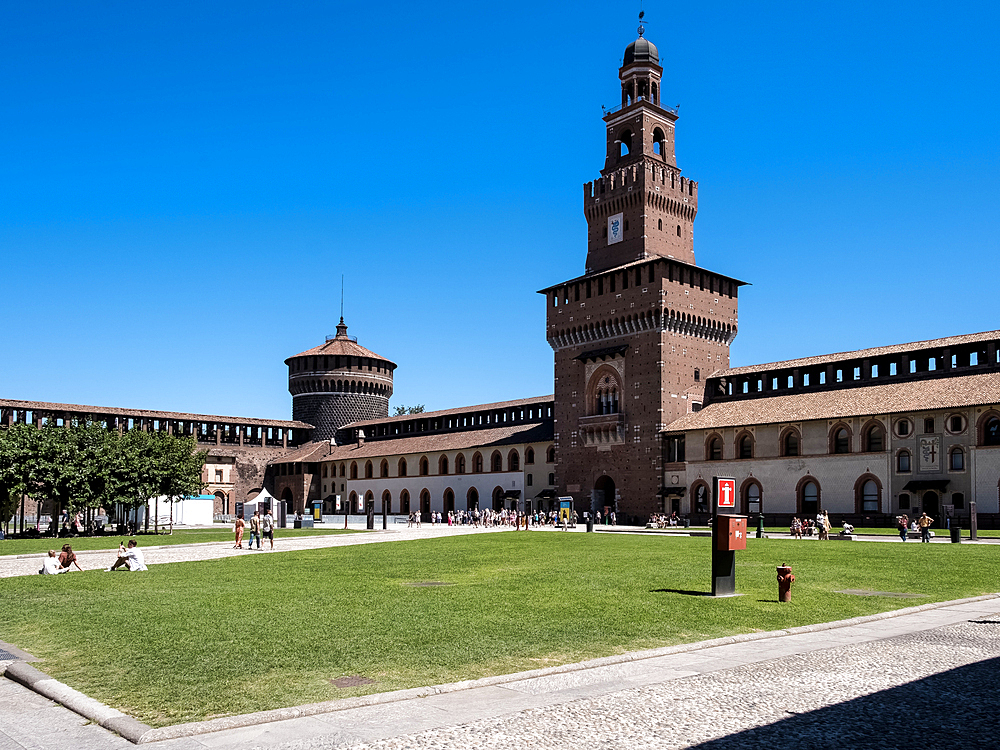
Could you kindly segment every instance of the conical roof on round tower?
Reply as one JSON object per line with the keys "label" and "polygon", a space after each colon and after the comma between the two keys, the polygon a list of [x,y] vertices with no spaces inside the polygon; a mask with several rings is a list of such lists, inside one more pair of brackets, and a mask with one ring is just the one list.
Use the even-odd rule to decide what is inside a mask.
{"label": "conical roof on round tower", "polygon": [[356,339],[347,335],[347,327],[342,317],[337,327],[337,334],[327,339],[325,343],[285,359],[285,364],[298,357],[319,355],[338,356],[367,357],[380,360],[390,365],[393,370],[397,366],[394,362],[357,344]]}

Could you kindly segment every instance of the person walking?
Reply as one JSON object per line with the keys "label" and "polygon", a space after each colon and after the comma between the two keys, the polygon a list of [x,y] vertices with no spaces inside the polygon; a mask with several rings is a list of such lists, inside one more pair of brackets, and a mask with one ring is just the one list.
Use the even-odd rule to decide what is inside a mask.
{"label": "person walking", "polygon": [[246,524],[242,516],[236,518],[234,525],[234,530],[235,538],[234,549],[242,549],[242,541]]}
{"label": "person walking", "polygon": [[917,521],[917,524],[921,534],[921,543],[930,543],[930,527],[935,520],[929,516],[924,511]]}
{"label": "person walking", "polygon": [[270,541],[270,549],[273,550],[274,544],[274,520],[269,507],[261,521],[262,535]]}
{"label": "person walking", "polygon": [[897,515],[897,531],[903,543],[907,541],[907,537],[909,522],[908,516],[906,514]]}
{"label": "person walking", "polygon": [[257,548],[259,551],[261,544],[261,538],[260,534],[261,528],[261,521],[259,513],[259,510],[255,510],[254,514],[251,518],[250,523],[251,538],[248,544],[248,551],[253,549],[254,540],[256,539],[257,543]]}

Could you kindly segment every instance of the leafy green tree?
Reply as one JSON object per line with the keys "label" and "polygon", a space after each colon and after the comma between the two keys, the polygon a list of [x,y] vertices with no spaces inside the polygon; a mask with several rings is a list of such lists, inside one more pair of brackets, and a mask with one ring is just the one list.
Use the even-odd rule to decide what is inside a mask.
{"label": "leafy green tree", "polygon": [[425,408],[423,404],[419,404],[414,406],[409,406],[401,405],[396,407],[394,416],[399,416],[424,413]]}

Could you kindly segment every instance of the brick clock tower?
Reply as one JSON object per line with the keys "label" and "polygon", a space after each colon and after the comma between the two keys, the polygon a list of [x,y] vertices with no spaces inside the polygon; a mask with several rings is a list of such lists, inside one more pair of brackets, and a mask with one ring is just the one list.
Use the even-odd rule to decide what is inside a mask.
{"label": "brick clock tower", "polygon": [[574,497],[577,511],[615,509],[620,516],[644,518],[648,513],[688,509],[681,489],[672,489],[663,472],[679,457],[667,454],[659,433],[672,421],[702,405],[705,378],[729,365],[729,346],[737,332],[737,294],[743,282],[696,266],[692,232],[698,201],[698,184],[682,176],[675,157],[675,128],[679,113],[661,104],[661,68],[657,48],[644,37],[641,25],[638,39],[627,46],[620,71],[621,104],[605,113],[607,156],[599,179],[584,184],[584,213],[589,226],[586,274],[540,291],[547,299],[546,337],[554,351],[558,495]]}

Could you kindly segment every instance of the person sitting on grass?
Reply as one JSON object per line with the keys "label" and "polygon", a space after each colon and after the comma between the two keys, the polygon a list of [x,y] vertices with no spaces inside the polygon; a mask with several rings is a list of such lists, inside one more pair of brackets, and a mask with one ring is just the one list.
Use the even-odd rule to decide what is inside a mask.
{"label": "person sitting on grass", "polygon": [[132,572],[149,570],[144,562],[143,553],[139,550],[135,539],[130,539],[124,555],[118,557],[117,561],[111,566],[107,568],[107,572],[111,572],[123,566],[127,566],[128,570]]}
{"label": "person sitting on grass", "polygon": [[847,535],[854,533],[855,527],[849,523],[845,520],[843,524],[842,534]]}
{"label": "person sitting on grass", "polygon": [[61,554],[59,556],[59,561],[60,565],[68,570],[74,565],[82,572],[83,568],[79,565],[76,554],[73,551],[71,545],[67,543],[63,545]]}
{"label": "person sitting on grass", "polygon": [[61,566],[55,550],[49,550],[48,555],[43,562],[43,566],[38,573],[45,575],[52,574],[56,574],[68,572],[69,568]]}

